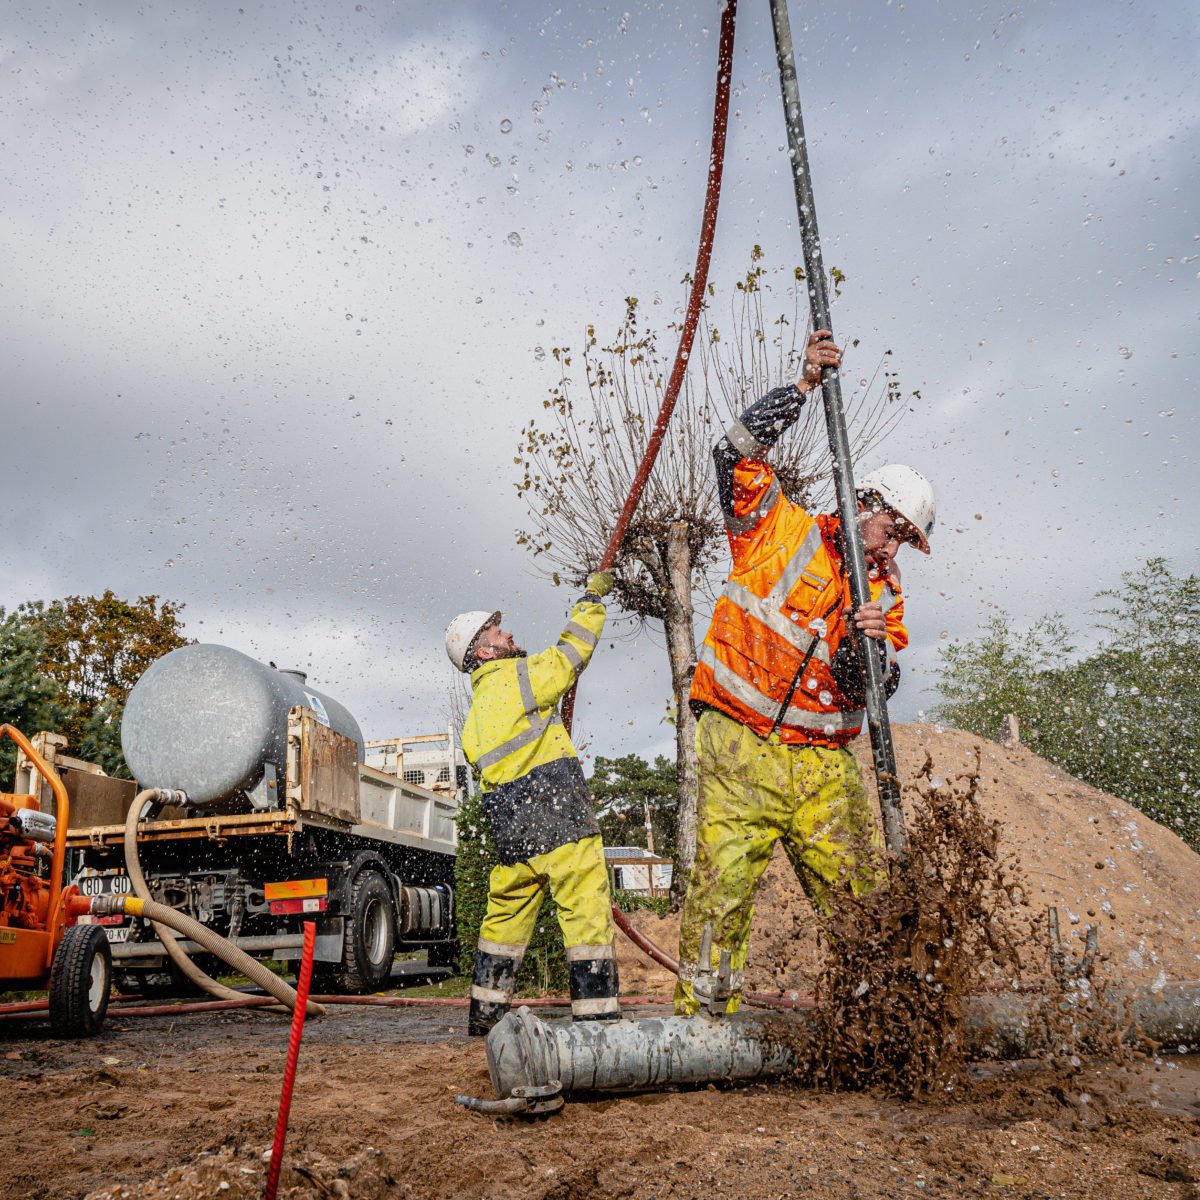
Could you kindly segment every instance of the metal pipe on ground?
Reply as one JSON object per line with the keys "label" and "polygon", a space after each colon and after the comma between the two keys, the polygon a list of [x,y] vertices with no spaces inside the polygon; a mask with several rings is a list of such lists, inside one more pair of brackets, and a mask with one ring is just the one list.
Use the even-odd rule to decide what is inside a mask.
{"label": "metal pipe on ground", "polygon": [[[600,1092],[623,1092],[720,1082],[744,1082],[784,1077],[797,1069],[811,1026],[805,1011],[684,1017],[652,1017],[612,1022],[543,1022],[524,1007],[502,1019],[487,1037],[487,1056],[496,1098],[502,1102],[535,1094],[543,1104],[551,1084],[565,1097]],[[1025,1058],[1046,1048],[1037,1015],[1048,999],[1033,992],[999,996],[981,995],[971,999],[966,1026],[968,1057],[975,1059]],[[1111,1011],[1122,1012],[1128,1000],[1131,1019],[1122,1033],[1128,1042],[1144,1037],[1172,1051],[1200,1044],[1200,984],[1191,983],[1107,994]],[[1087,1010],[1081,999],[1068,1013],[1083,1030],[1101,1018]]]}

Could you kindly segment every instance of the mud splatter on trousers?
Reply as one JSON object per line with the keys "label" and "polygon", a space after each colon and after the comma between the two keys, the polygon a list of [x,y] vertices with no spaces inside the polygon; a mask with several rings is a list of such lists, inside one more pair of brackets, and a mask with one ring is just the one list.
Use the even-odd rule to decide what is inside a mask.
{"label": "mud splatter on trousers", "polygon": [[699,781],[697,854],[681,918],[680,941],[681,977],[675,992],[675,1012],[691,1015],[700,1009],[693,990],[703,926],[712,924],[714,968],[722,950],[730,952],[733,992],[728,1011],[738,1007],[757,887],[777,841],[781,841],[806,893],[819,911],[828,911],[831,894],[839,889],[862,895],[884,880],[882,844],[856,760],[849,751],[781,743],[778,734],[763,740],[739,722],[711,708],[699,720],[696,741]]}

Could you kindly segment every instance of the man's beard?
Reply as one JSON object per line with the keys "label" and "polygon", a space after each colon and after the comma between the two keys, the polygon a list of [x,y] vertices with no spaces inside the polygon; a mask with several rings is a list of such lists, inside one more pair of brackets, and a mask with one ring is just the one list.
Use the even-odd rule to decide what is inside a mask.
{"label": "man's beard", "polygon": [[494,656],[494,660],[500,660],[512,658],[523,658],[527,657],[527,653],[525,649],[514,646],[511,650],[499,649]]}

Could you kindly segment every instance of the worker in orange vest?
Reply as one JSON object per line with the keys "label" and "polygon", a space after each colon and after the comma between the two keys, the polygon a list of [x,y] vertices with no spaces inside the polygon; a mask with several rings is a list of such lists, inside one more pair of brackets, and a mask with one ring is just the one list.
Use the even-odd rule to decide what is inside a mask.
{"label": "worker in orange vest", "polygon": [[[863,894],[883,878],[882,844],[856,760],[846,746],[861,731],[865,693],[855,625],[880,658],[889,697],[900,680],[894,653],[908,644],[896,557],[903,544],[928,554],[935,505],[929,483],[911,467],[894,463],[867,474],[856,488],[872,600],[853,612],[838,516],[812,515],[782,494],[779,480],[766,460],[769,450],[797,417],[825,367],[838,367],[842,356],[829,331],[816,331],[809,339],[802,378],[796,385],[775,389],[745,411],[714,448],[719,492],[732,554],[732,571],[717,602],[694,675],[690,702],[701,710],[696,739],[699,783],[697,853],[682,914],[676,1012],[693,1014],[718,991],[715,971],[724,950],[730,957],[727,1012],[738,1008],[755,892],[777,840],[781,840],[803,887],[816,907],[826,911],[834,888]],[[712,927],[711,963],[698,962],[704,926]]]}

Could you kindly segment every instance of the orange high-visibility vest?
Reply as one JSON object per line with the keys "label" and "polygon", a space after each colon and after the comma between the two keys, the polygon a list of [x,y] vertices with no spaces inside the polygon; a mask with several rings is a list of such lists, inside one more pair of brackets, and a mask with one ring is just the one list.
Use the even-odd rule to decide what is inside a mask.
{"label": "orange high-visibility vest", "polygon": [[[734,473],[734,516],[727,521],[733,566],[714,611],[694,675],[690,699],[722,710],[764,738],[776,727],[783,742],[842,747],[861,731],[864,713],[845,699],[830,670],[831,661],[847,631],[844,614],[852,606],[848,582],[835,541],[839,520],[833,516],[813,516],[784,497],[771,466],[756,458],[742,458]],[[871,579],[870,593],[885,608],[889,655],[908,644],[898,580]],[[804,666],[784,713],[779,711],[800,666]]]}

